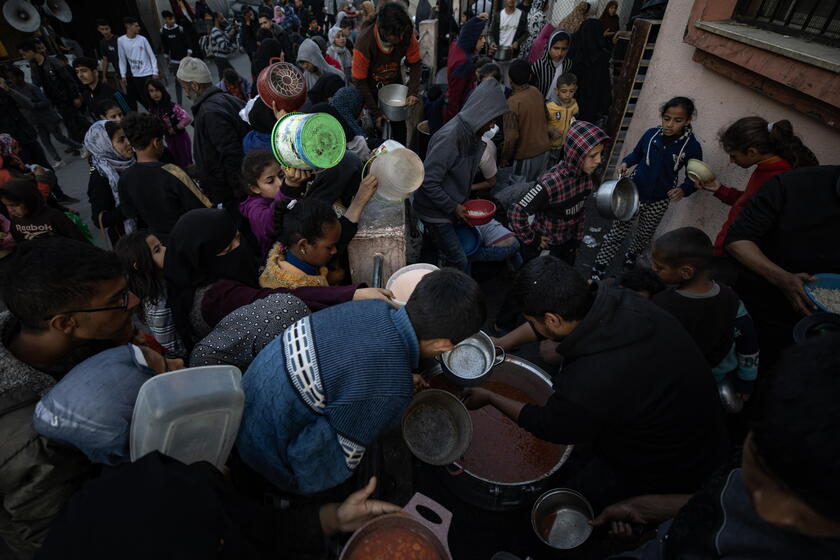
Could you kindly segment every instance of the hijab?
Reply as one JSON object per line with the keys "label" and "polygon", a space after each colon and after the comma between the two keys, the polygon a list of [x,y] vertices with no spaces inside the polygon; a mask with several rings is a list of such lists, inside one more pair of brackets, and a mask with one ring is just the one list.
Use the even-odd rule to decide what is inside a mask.
{"label": "hijab", "polygon": [[529,53],[531,47],[538,37],[543,27],[547,22],[547,18],[544,9],[546,4],[546,0],[534,0],[531,5],[530,9],[527,16],[527,23],[528,35],[520,51],[523,55]]}
{"label": "hijab", "polygon": [[546,56],[550,64],[553,65],[555,70],[551,79],[546,97],[547,100],[556,100],[556,89],[555,85],[559,77],[568,71],[572,63],[567,50],[567,55],[558,62],[554,62],[550,57],[550,48],[556,43],[563,40],[568,40],[571,49],[571,35],[563,30],[557,30],[550,38],[546,52]]}
{"label": "hijab", "polygon": [[603,33],[603,27],[599,20],[591,18],[583,22],[577,32],[574,33],[570,46],[568,56],[572,61],[574,67],[573,71],[576,73],[581,66],[588,67],[608,62],[609,58]]}
{"label": "hijab", "polygon": [[[100,120],[91,125],[84,138],[84,145],[90,154],[90,163],[94,169],[107,179],[116,206],[120,206],[120,199],[118,187],[119,175],[135,163],[135,157],[126,158],[116,152],[106,128],[107,120]],[[126,219],[123,224],[127,234],[135,229],[134,220]]]}
{"label": "hijab", "polygon": [[278,24],[282,23],[285,17],[285,13],[282,6],[274,6],[273,15],[274,13],[273,22]]}
{"label": "hijab", "polygon": [[284,52],[281,43],[275,39],[271,38],[263,39],[257,50],[252,67],[252,74],[257,77],[261,71],[270,64],[271,58],[279,58],[283,56]]}
{"label": "hijab", "polygon": [[301,44],[299,48],[297,58],[298,64],[304,61],[310,63],[319,70],[319,75],[308,71],[304,71],[307,89],[313,88],[316,84],[319,78],[332,74],[339,76],[344,84],[344,73],[340,70],[327,63],[323,56],[320,48],[316,42],[311,39],[306,39]]}
{"label": "hijab", "polygon": [[578,31],[573,35],[568,58],[572,60],[571,71],[578,77],[578,88],[576,97],[579,107],[579,119],[591,122],[595,122],[608,113],[612,100],[612,91],[609,64],[610,55],[606,48],[602,25],[598,19],[590,18],[583,23]]}
{"label": "hijab", "polygon": [[166,283],[168,302],[178,334],[190,350],[194,342],[190,317],[197,289],[221,279],[233,280],[252,287],[258,287],[258,271],[257,264],[246,238],[242,237],[240,246],[226,254],[219,256],[235,237],[237,230],[235,222],[225,210],[205,208],[192,210],[181,216],[171,231],[167,245],[167,253],[164,264],[164,275]]}
{"label": "hijab", "polygon": [[351,87],[342,87],[333,96],[331,102],[344,121],[352,132],[348,136],[348,141],[357,136],[365,136],[364,131],[358,121],[358,117],[362,111],[363,101],[363,97],[361,93],[358,89]]}
{"label": "hijab", "polygon": [[308,95],[309,100],[313,103],[321,103],[326,102],[340,89],[345,86],[344,80],[340,77],[331,73],[322,76],[318,79],[314,86],[309,90]]}
{"label": "hijab", "polygon": [[560,21],[557,27],[571,33],[576,32],[586,18],[589,11],[590,4],[587,2],[580,2],[567,17]]}
{"label": "hijab", "polygon": [[615,15],[609,15],[609,8],[613,5],[618,6],[618,1],[612,0],[607,3],[599,19],[604,27],[605,31],[617,32],[620,28],[620,21],[617,11]]}

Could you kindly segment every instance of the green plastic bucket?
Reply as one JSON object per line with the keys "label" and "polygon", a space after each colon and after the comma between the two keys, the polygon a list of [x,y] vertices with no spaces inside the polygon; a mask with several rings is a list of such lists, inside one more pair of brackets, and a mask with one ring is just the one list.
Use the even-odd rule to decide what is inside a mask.
{"label": "green plastic bucket", "polygon": [[341,125],[337,119],[326,113],[289,113],[280,118],[274,125],[271,136],[272,151],[281,166],[307,170],[328,169],[338,164],[343,157],[346,149],[346,138]]}

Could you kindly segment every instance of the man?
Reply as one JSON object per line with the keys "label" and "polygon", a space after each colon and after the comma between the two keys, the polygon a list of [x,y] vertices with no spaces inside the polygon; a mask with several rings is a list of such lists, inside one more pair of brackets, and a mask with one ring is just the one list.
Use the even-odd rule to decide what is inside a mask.
{"label": "man", "polygon": [[94,121],[99,120],[95,113],[95,109],[100,102],[106,99],[114,100],[120,107],[125,115],[130,111],[128,103],[122,93],[116,90],[109,85],[101,81],[96,61],[93,59],[85,57],[81,57],[74,60],[73,65],[77,77],[82,84],[82,94],[85,107],[90,118]]}
{"label": "man", "polygon": [[223,203],[235,206],[235,194],[240,185],[240,169],[244,155],[242,148],[242,139],[248,131],[248,125],[239,116],[239,112],[244,108],[244,103],[213,86],[210,71],[203,61],[186,56],[181,62],[177,75],[177,79],[185,94],[192,102],[192,111],[194,115],[193,155],[199,174],[200,184],[214,204]]}
{"label": "man", "polygon": [[[516,7],[516,0],[504,0],[504,8],[494,17],[490,27],[491,52],[504,48],[512,49],[512,59],[518,58],[519,48],[528,35],[527,16]],[[504,82],[507,82],[507,73],[512,60],[497,62],[502,70]],[[528,53],[523,53],[526,57]]]}
{"label": "man", "polygon": [[[408,95],[406,99],[406,105],[413,106],[419,102],[419,89],[421,74],[421,66],[419,44],[413,30],[413,25],[406,9],[400,3],[388,2],[381,5],[373,24],[363,29],[359,35],[353,52],[352,73],[354,86],[361,91],[377,127],[381,129],[384,125],[386,118],[379,107],[378,98],[378,89],[382,86],[402,82],[401,62],[404,56],[409,69]],[[404,144],[407,136],[405,122],[391,122],[391,138]]]}
{"label": "man", "polygon": [[18,558],[31,558],[44,539],[54,517],[89,474],[89,463],[81,452],[65,446],[56,445],[37,435],[32,426],[32,416],[37,401],[64,374],[87,357],[105,348],[130,341],[134,332],[131,316],[140,301],[128,290],[120,262],[116,255],[83,243],[61,238],[37,239],[19,247],[11,265],[16,273],[7,275],[3,288],[3,299],[9,310],[0,314],[0,468],[0,537]]}
{"label": "man", "polygon": [[[148,94],[146,88],[146,81],[150,78],[159,79],[156,56],[146,38],[139,34],[141,29],[138,21],[132,17],[125,17],[124,22],[126,33],[118,39],[119,66],[122,83],[127,92],[129,104],[135,106],[138,101],[145,107],[149,108]],[[131,76],[127,77],[130,69]]]}
{"label": "man", "polygon": [[79,111],[83,104],[82,98],[75,79],[68,68],[53,58],[48,58],[38,52],[33,41],[28,40],[18,44],[18,51],[30,64],[32,80],[33,84],[42,88],[46,96],[54,105],[63,119],[70,138],[79,143],[83,142],[84,136],[89,124],[81,115]]}
{"label": "man", "polygon": [[[165,10],[161,13],[164,23],[160,31],[162,52],[165,54],[169,61],[168,65],[170,74],[175,78],[180,61],[184,57],[193,55],[189,40],[185,31],[181,26],[176,24],[174,15],[171,11]],[[183,97],[182,90],[176,86],[176,98],[178,104],[182,104]]]}
{"label": "man", "polygon": [[840,353],[840,334],[834,333],[817,337],[800,346],[787,350],[758,397],[758,419],[744,442],[740,467],[714,477],[695,495],[643,495],[609,506],[594,521],[595,526],[612,522],[613,534],[625,535],[631,532],[629,523],[656,523],[668,520],[659,527],[656,538],[638,550],[616,557],[630,559],[696,558],[781,560],[792,558],[840,558],[840,491],[836,469],[838,463],[836,435],[840,429],[840,417],[836,403],[840,397]]}
{"label": "man", "polygon": [[413,208],[448,265],[467,272],[469,264],[454,227],[458,222],[466,222],[466,208],[462,205],[469,197],[474,179],[486,146],[481,136],[495,124],[495,120],[508,110],[504,93],[494,80],[481,83],[472,93],[459,113],[432,136],[424,163],[425,175],[421,188],[415,193]]}
{"label": "man", "polygon": [[768,180],[730,227],[724,247],[742,266],[735,288],[755,321],[760,340],[763,364],[771,364],[781,349],[792,344],[792,328],[803,317],[817,310],[804,292],[804,284],[813,281],[811,273],[840,273],[840,188],[840,166],[810,166],[780,174]]}
{"label": "man", "polygon": [[[120,87],[121,84],[119,70],[117,36],[112,33],[111,27],[107,20],[100,18],[97,22],[97,30],[102,37],[99,42],[97,51],[100,58],[101,68],[103,75],[102,80],[109,83],[112,87]],[[136,105],[131,109],[136,111]]]}
{"label": "man", "polygon": [[209,50],[206,54],[212,57],[217,68],[220,80],[224,70],[232,67],[227,57],[235,50],[234,42],[238,31],[236,24],[228,26],[224,17],[220,12],[216,12],[211,15],[205,16],[205,19],[212,18],[212,26],[209,36]]}
{"label": "man", "polygon": [[136,163],[123,171],[119,178],[120,209],[124,216],[130,219],[138,219],[164,243],[168,240],[168,235],[181,215],[192,209],[210,207],[210,202],[181,168],[173,164],[164,164],[160,160],[165,148],[164,139],[166,130],[161,120],[154,115],[134,112],[126,116],[122,122],[122,127],[136,154]]}
{"label": "man", "polygon": [[245,6],[241,12],[242,18],[242,22],[239,35],[239,40],[250,61],[253,62],[258,47],[257,42],[257,32],[260,27],[254,10],[249,6]]}
{"label": "man", "polygon": [[289,34],[283,32],[282,28],[272,21],[271,17],[266,16],[261,14],[258,19],[260,30],[266,30],[270,31],[273,38],[279,42],[283,51],[285,61],[293,64],[296,62],[297,50],[294,46],[290,38]]}
{"label": "man", "polygon": [[554,379],[555,392],[544,407],[524,404],[482,388],[469,389],[466,404],[471,410],[490,404],[541,439],[562,444],[592,444],[593,457],[575,477],[565,484],[582,492],[597,509],[627,497],[651,493],[689,493],[695,491],[706,478],[726,460],[728,449],[717,386],[702,353],[676,319],[658,306],[628,290],[600,285],[594,291],[573,267],[554,257],[540,257],[525,265],[516,279],[515,292],[521,301],[522,311],[531,328],[531,342],[539,336],[560,342],[555,348],[564,365]]}

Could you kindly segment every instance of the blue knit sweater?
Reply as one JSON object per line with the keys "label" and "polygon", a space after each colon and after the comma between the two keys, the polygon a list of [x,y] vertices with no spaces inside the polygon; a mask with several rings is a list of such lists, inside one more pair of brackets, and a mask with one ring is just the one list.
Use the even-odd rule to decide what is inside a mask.
{"label": "blue knit sweater", "polygon": [[667,191],[679,186],[687,197],[697,189],[686,175],[679,185],[679,171],[684,168],[688,159],[702,159],[702,149],[690,127],[686,127],[685,131],[681,137],[675,139],[666,145],[661,127],[655,127],[646,131],[637,144],[633,151],[626,156],[623,161],[629,167],[638,164],[633,175],[633,179],[637,186],[641,202],[651,202],[667,199]]}
{"label": "blue knit sweater", "polygon": [[382,301],[363,301],[341,304],[318,312],[297,322],[260,352],[243,377],[245,408],[237,445],[242,460],[281,489],[296,493],[314,493],[336,486],[348,478],[361,459],[365,450],[389,424],[399,417],[413,394],[411,371],[419,365],[419,344],[405,309],[395,310]]}

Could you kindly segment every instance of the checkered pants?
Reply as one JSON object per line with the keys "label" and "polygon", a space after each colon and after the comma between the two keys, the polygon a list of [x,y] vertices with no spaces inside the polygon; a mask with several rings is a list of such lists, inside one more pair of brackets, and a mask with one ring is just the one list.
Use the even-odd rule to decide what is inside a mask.
{"label": "checkered pants", "polygon": [[[669,205],[669,199],[651,202],[641,202],[638,214],[638,223],[628,253],[638,256],[647,249],[655,232]],[[604,268],[609,266],[631,229],[633,221],[624,221],[614,220],[609,233],[605,236],[595,260],[595,264]]]}

